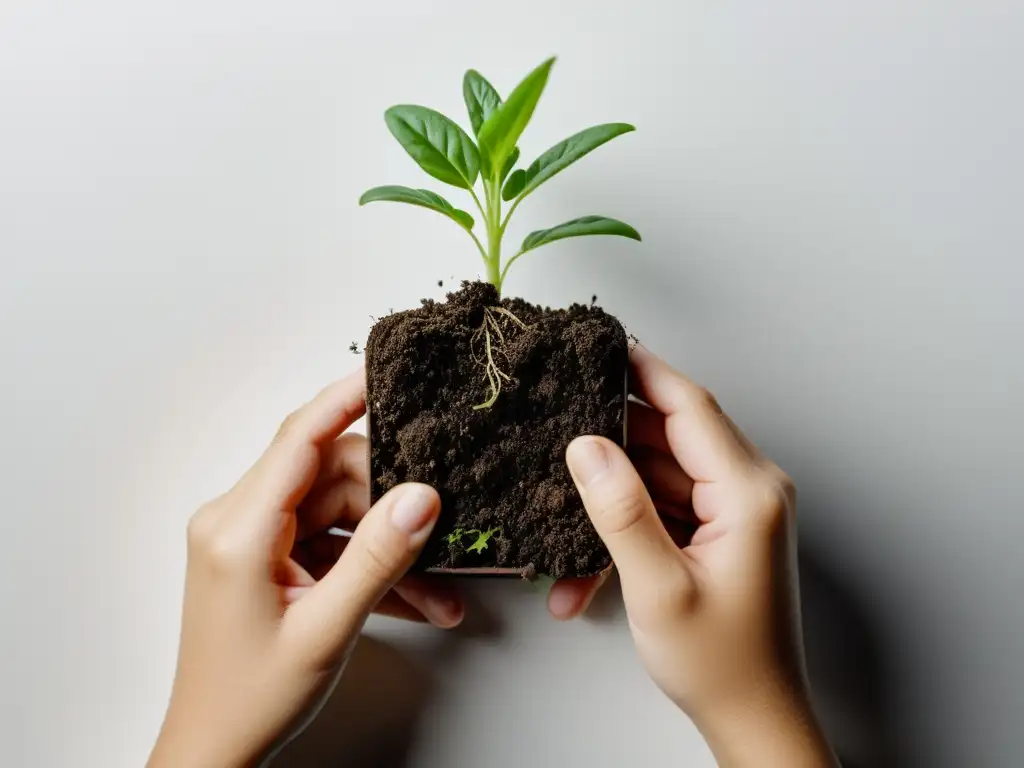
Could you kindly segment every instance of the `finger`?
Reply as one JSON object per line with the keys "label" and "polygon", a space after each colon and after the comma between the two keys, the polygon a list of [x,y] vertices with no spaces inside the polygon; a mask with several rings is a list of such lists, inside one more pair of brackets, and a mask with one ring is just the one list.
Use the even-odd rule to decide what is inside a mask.
{"label": "finger", "polygon": [[332,535],[327,532],[319,532],[301,540],[297,540],[292,550],[291,557],[304,568],[317,580],[322,579],[340,557],[349,539]]}
{"label": "finger", "polygon": [[671,517],[663,520],[665,527],[677,548],[681,549],[690,545],[695,532],[699,529],[699,524],[691,519],[673,518]]}
{"label": "finger", "polygon": [[679,505],[672,502],[654,497],[653,501],[659,516],[664,524],[668,527],[668,521],[678,521],[690,524],[699,524],[700,522],[691,506],[687,505]]}
{"label": "finger", "polygon": [[[420,621],[427,621],[441,628],[451,628],[458,625],[464,617],[464,604],[460,594],[449,580],[437,577],[429,578],[416,575],[405,575],[374,609],[374,613],[405,617],[408,610],[396,612],[395,604],[403,602],[413,609]],[[325,575],[344,550],[347,539],[327,535],[323,535],[307,541],[307,552],[314,548],[320,550],[317,554],[320,559],[314,567],[305,566],[294,559],[288,558],[279,564],[274,581],[283,588],[285,602],[289,604],[308,594],[318,581],[310,572],[320,572],[320,578]]]}
{"label": "finger", "polygon": [[395,592],[391,591],[385,594],[373,609],[372,613],[382,616],[420,623],[427,623],[428,619],[415,607],[411,605]]}
{"label": "finger", "polygon": [[316,479],[311,489],[311,494],[337,483],[346,478],[369,485],[368,442],[365,436],[356,432],[347,432],[334,440],[323,445],[321,452],[321,465]]}
{"label": "finger", "polygon": [[279,443],[298,442],[319,445],[336,438],[365,413],[365,372],[361,367],[346,377],[329,385],[319,392],[312,400],[290,416],[281,426],[274,441]]}
{"label": "finger", "polygon": [[[462,596],[450,580],[437,576],[423,576],[416,574],[408,574],[396,583],[393,590],[420,612],[433,624],[441,628],[452,628],[463,621],[465,611]],[[296,545],[296,558],[318,579],[326,575],[341,556],[350,539],[325,533],[320,533]]]}
{"label": "finger", "polygon": [[666,434],[664,415],[642,402],[631,400],[628,404],[627,426],[628,432],[627,438],[628,452],[635,448],[650,448],[667,453],[672,453]]}
{"label": "finger", "polygon": [[290,556],[276,563],[274,570],[273,581],[283,587],[311,587],[317,582],[304,566]]}
{"label": "finger", "polygon": [[[632,447],[648,447],[670,453],[671,449],[666,435],[665,416],[647,404],[637,400],[629,400],[628,405],[628,445]],[[760,455],[759,449],[752,443],[727,414],[721,413],[734,434],[749,454],[755,457]],[[633,380],[634,389],[638,385]]]}
{"label": "finger", "polygon": [[690,505],[694,482],[679,465],[675,458],[670,454],[646,448],[640,448],[630,452],[630,459],[651,495],[657,499],[669,500],[674,505],[680,507]]}
{"label": "finger", "polygon": [[641,346],[636,346],[630,355],[638,396],[665,415],[666,435],[673,454],[687,474],[697,482],[715,482],[746,471],[753,465],[753,457],[744,444],[736,435],[713,396]]}
{"label": "finger", "polygon": [[464,619],[464,604],[461,596],[449,580],[436,577],[426,577],[415,575],[406,575],[394,586],[394,592],[428,619],[431,624],[445,629],[457,626]]}
{"label": "finger", "polygon": [[599,574],[591,577],[558,580],[551,587],[548,597],[548,610],[553,617],[559,620],[567,620],[575,618],[586,611],[594,597],[611,574],[611,566]]}
{"label": "finger", "polygon": [[[420,623],[427,623],[427,618],[418,610],[392,591],[385,594],[373,610],[374,614]],[[312,590],[312,586],[292,586],[283,589],[283,598],[286,606],[290,606],[307,597]]]}
{"label": "finger", "polygon": [[325,663],[342,653],[359,630],[372,609],[410,567],[425,543],[436,521],[440,508],[440,498],[430,486],[409,483],[395,487],[369,511],[357,528],[339,560],[304,599],[294,605],[284,622],[316,661]]}
{"label": "finger", "polygon": [[660,579],[667,571],[682,566],[678,551],[661,522],[649,495],[636,471],[620,448],[607,439],[587,436],[575,439],[567,448],[567,463],[591,520],[608,549],[623,579],[641,583],[649,579]]}
{"label": "finger", "polygon": [[249,473],[247,484],[264,507],[271,510],[293,509],[309,491],[319,472],[322,446],[334,439],[365,413],[365,376],[361,369],[323,389],[315,398],[285,419],[271,445]]}
{"label": "finger", "polygon": [[723,412],[722,416],[729,427],[746,452],[756,461],[761,457],[760,451],[749,439],[735,423],[729,415]]}
{"label": "finger", "polygon": [[297,510],[298,525],[297,536],[299,540],[315,535],[337,524],[351,531],[366,514],[369,508],[369,488],[366,483],[352,479],[343,479],[334,485],[312,492],[299,506]]}

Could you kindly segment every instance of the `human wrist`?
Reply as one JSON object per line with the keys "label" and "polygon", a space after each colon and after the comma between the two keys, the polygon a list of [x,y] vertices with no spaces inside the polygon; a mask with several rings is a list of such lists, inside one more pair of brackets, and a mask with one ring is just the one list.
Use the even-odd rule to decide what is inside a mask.
{"label": "human wrist", "polygon": [[185,765],[195,768],[249,768],[255,763],[255,755],[235,753],[200,737],[200,732],[189,734],[183,733],[178,729],[170,729],[165,726],[158,739],[145,768],[176,768]]}
{"label": "human wrist", "polygon": [[825,736],[805,687],[775,681],[767,681],[758,686],[753,686],[747,695],[717,705],[698,708],[691,713],[691,717],[707,742],[718,764],[724,768],[776,768],[837,768],[838,764]]}

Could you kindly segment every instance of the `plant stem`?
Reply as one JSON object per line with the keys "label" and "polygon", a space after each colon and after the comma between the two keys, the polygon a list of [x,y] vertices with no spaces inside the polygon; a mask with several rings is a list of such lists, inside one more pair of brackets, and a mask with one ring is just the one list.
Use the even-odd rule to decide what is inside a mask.
{"label": "plant stem", "polygon": [[487,280],[496,287],[500,296],[501,282],[501,245],[503,230],[501,215],[501,207],[500,184],[493,180],[486,190],[487,203],[486,222],[488,235]]}

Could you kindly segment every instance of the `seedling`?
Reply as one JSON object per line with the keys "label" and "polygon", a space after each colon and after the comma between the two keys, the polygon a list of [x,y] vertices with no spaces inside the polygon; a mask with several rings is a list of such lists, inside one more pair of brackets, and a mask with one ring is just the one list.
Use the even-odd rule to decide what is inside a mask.
{"label": "seedling", "polygon": [[597,125],[574,134],[519,167],[523,134],[535,111],[554,63],[552,58],[533,70],[505,99],[474,69],[465,74],[462,91],[469,118],[466,130],[440,112],[417,105],[398,105],[385,111],[385,124],[404,149],[428,175],[465,195],[466,202],[450,201],[433,190],[391,185],[367,190],[359,204],[388,200],[429,209],[456,223],[481,258],[486,282],[466,281],[443,300],[426,299],[418,306],[376,319],[365,344],[368,417],[370,499],[373,503],[402,481],[432,485],[441,497],[442,517],[417,560],[417,569],[446,572],[487,572],[563,578],[593,576],[611,565],[610,555],[598,536],[560,459],[567,444],[581,434],[598,435],[624,446],[630,346],[623,323],[599,307],[589,288],[590,301],[554,309],[504,295],[510,268],[526,254],[567,238],[606,235],[641,240],[636,230],[622,221],[599,215],[585,216],[531,232],[510,246],[516,211],[538,188],[595,149],[635,128],[622,122]]}
{"label": "seedling", "polygon": [[[385,123],[395,138],[424,171],[437,180],[466,191],[482,220],[482,240],[472,215],[431,190],[394,185],[375,187],[362,194],[360,204],[379,201],[399,202],[430,209],[452,220],[470,236],[484,262],[487,279],[500,294],[510,267],[524,254],[562,239],[599,235],[616,235],[640,241],[640,234],[625,222],[599,215],[588,215],[528,234],[511,257],[503,260],[503,243],[511,218],[520,204],[544,183],[609,140],[635,130],[631,124],[611,123],[589,127],[551,147],[525,168],[516,168],[520,155],[518,143],[537,106],[554,62],[554,57],[537,66],[503,101],[492,84],[477,71],[468,70],[463,79],[463,95],[475,140],[455,122],[436,110],[416,105],[396,105],[385,112]],[[486,313],[475,339],[483,342],[484,351],[473,353],[487,382],[489,397],[474,408],[489,409],[501,394],[502,382],[511,380],[495,358],[506,342],[494,315]],[[503,310],[523,331],[527,327],[507,310]],[[510,204],[504,212],[502,202]]]}
{"label": "seedling", "polygon": [[500,532],[500,528],[493,528],[485,531],[479,530],[471,530],[466,532],[469,534],[477,534],[477,539],[465,550],[468,552],[482,553],[487,548],[489,540],[496,534]]}
{"label": "seedling", "polygon": [[491,538],[496,534],[500,535],[501,528],[493,528],[485,531],[478,529],[473,529],[465,530],[461,528],[456,528],[444,538],[451,545],[461,544],[463,537],[476,534],[476,538],[472,544],[464,550],[466,553],[472,552],[481,553],[486,549]]}
{"label": "seedling", "polygon": [[462,538],[466,532],[461,528],[456,528],[449,534],[445,538],[449,544],[456,544],[461,543]]}

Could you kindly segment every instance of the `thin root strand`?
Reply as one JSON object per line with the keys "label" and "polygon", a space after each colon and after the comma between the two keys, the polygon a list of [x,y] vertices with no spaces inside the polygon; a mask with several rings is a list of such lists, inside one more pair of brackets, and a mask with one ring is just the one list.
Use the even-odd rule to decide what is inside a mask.
{"label": "thin root strand", "polygon": [[[485,402],[473,406],[474,411],[490,408],[496,402],[502,390],[502,382],[512,382],[512,377],[500,368],[495,359],[495,352],[500,352],[508,362],[510,359],[505,348],[506,342],[505,334],[495,314],[501,315],[504,319],[513,321],[521,330],[530,328],[511,312],[503,307],[496,306],[484,308],[484,319],[480,327],[476,330],[471,338],[471,354],[475,362],[483,368],[488,383],[489,397]],[[482,336],[485,349],[482,357],[476,353],[476,344]],[[492,328],[496,340],[492,340]]]}

